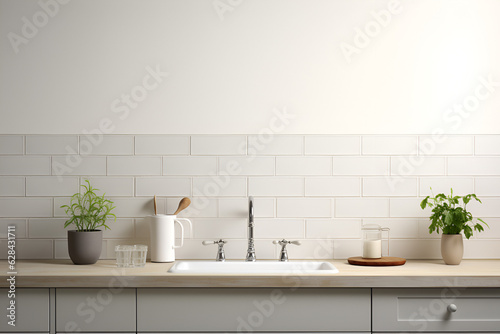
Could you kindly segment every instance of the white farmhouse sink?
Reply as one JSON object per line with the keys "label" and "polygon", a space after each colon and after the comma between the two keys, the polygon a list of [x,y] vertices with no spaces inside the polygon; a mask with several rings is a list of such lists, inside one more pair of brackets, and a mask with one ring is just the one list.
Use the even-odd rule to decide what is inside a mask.
{"label": "white farmhouse sink", "polygon": [[329,262],[309,261],[292,261],[288,262],[272,261],[258,261],[254,262],[234,261],[219,262],[213,261],[178,261],[167,271],[171,273],[196,274],[295,274],[331,274],[338,273],[338,269]]}

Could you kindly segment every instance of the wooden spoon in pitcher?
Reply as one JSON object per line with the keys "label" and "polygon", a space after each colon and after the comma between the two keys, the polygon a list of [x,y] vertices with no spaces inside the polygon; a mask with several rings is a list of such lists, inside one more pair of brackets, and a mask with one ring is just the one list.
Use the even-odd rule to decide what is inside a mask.
{"label": "wooden spoon in pitcher", "polygon": [[176,215],[185,209],[191,204],[191,200],[189,198],[185,197],[183,198],[182,198],[179,204],[177,209],[173,215]]}
{"label": "wooden spoon in pitcher", "polygon": [[154,212],[156,216],[157,214],[157,202],[156,195],[154,195]]}

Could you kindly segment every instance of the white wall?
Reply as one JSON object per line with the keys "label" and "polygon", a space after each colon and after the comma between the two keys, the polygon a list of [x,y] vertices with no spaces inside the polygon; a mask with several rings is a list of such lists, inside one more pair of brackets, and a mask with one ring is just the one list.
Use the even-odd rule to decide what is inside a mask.
{"label": "white wall", "polygon": [[[474,95],[480,77],[491,77],[500,82],[500,22],[498,18],[500,2],[493,0],[429,0],[407,1],[391,6],[389,1],[313,0],[262,0],[230,1],[234,6],[220,16],[213,4],[228,4],[229,0],[73,0],[56,8],[45,24],[40,4],[55,4],[54,0],[0,0],[0,133],[78,134],[96,128],[103,117],[109,117],[115,127],[113,133],[245,134],[257,133],[268,124],[273,108],[286,108],[298,117],[284,132],[298,134],[332,133],[361,134],[425,134],[441,127],[447,133],[498,133],[499,86],[467,117],[448,113],[448,121],[442,120],[446,110]],[[170,74],[123,120],[112,110],[125,107],[119,98],[140,86],[148,70],[157,67]],[[355,47],[356,29],[375,28],[373,12],[386,13],[393,8],[390,22],[348,61],[340,49],[348,43]],[[24,18],[30,22],[42,20],[36,33],[29,30]],[[20,45],[8,39],[25,38]]]}

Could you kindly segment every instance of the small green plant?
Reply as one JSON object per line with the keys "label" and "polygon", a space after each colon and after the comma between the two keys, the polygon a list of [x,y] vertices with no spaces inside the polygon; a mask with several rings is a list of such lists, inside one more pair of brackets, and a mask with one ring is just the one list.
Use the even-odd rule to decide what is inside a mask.
{"label": "small green plant", "polygon": [[430,217],[431,223],[429,227],[429,233],[442,230],[443,234],[458,234],[464,231],[464,234],[468,240],[473,234],[473,229],[478,232],[485,231],[481,223],[489,227],[482,219],[478,218],[476,223],[469,224],[473,219],[472,214],[466,210],[467,204],[473,199],[481,203],[480,199],[477,198],[475,194],[469,194],[465,196],[453,196],[453,189],[451,189],[451,193],[449,197],[442,193],[432,197],[428,196],[422,201],[420,205],[423,210],[427,207],[432,208],[432,214]]}
{"label": "small green plant", "polygon": [[104,226],[106,229],[110,229],[106,224],[106,220],[111,217],[117,218],[111,211],[115,208],[112,201],[105,199],[104,194],[102,196],[98,196],[95,191],[99,190],[91,186],[89,181],[85,180],[86,184],[80,186],[84,191],[74,194],[71,198],[70,205],[62,205],[61,208],[65,208],[65,213],[71,217],[66,221],[64,226],[65,228],[72,224],[76,226],[76,231],[93,231],[100,227]]}

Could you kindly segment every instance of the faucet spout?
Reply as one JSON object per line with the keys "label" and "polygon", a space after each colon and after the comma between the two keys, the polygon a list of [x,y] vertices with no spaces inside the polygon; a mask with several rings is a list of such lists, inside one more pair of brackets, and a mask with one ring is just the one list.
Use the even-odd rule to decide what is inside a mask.
{"label": "faucet spout", "polygon": [[254,239],[254,211],[253,198],[251,195],[249,198],[249,210],[248,231],[248,247],[247,251],[246,260],[248,262],[255,262],[256,260],[255,252]]}

